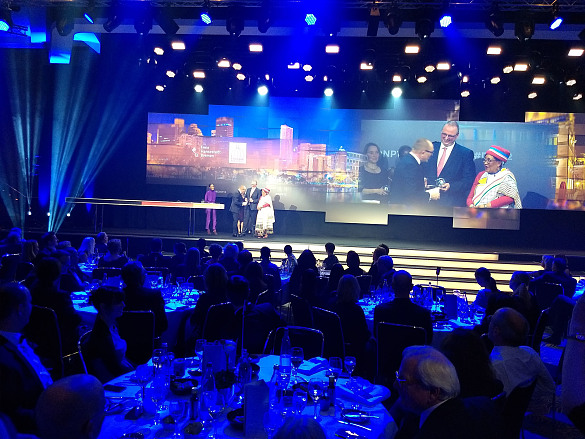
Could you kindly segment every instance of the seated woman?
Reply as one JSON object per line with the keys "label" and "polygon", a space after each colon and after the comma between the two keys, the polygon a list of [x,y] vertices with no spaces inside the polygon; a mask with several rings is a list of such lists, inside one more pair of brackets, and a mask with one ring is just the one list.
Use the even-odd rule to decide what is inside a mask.
{"label": "seated woman", "polygon": [[521,209],[522,206],[516,180],[514,174],[502,165],[507,162],[511,152],[499,146],[492,145],[485,154],[483,163],[485,170],[479,173],[476,177],[467,199],[467,207],[490,208],[510,208]]}
{"label": "seated woman", "polygon": [[179,278],[184,278],[186,281],[189,277],[201,275],[200,257],[200,253],[198,249],[192,246],[187,252],[184,259],[184,262],[177,265],[172,274],[174,279]]}
{"label": "seated woman", "polygon": [[126,341],[121,338],[116,327],[116,319],[122,316],[124,308],[124,292],[118,288],[109,286],[102,286],[93,292],[90,298],[90,302],[98,312],[93,329],[83,349],[84,354],[89,373],[95,376],[103,383],[134,369],[132,364],[125,357],[127,346]]}
{"label": "seated woman", "polygon": [[360,266],[360,259],[358,254],[354,250],[350,250],[347,254],[346,259],[346,264],[348,267],[344,272],[344,274],[350,274],[354,276],[360,276],[365,274],[364,270]]}
{"label": "seated woman", "polygon": [[94,257],[95,253],[95,239],[92,237],[87,237],[83,239],[83,240],[78,250],[78,257],[79,255],[78,263],[87,263],[89,259]]}
{"label": "seated woman", "polygon": [[122,245],[121,240],[117,239],[112,239],[108,241],[107,246],[108,252],[104,256],[99,259],[98,263],[98,267],[117,268],[121,268],[129,261],[127,257],[123,254],[122,249]]}
{"label": "seated woman", "polygon": [[498,292],[498,290],[496,282],[491,275],[491,272],[487,268],[481,267],[475,271],[475,277],[476,281],[481,288],[478,293],[474,302],[473,301],[473,305],[478,306],[484,309],[487,308],[489,297],[494,294]]}
{"label": "seated woman", "polygon": [[244,276],[248,282],[250,291],[249,293],[248,300],[252,303],[256,303],[257,298],[260,294],[268,289],[268,287],[263,278],[263,270],[261,265],[257,262],[253,261],[248,264],[244,272]]}

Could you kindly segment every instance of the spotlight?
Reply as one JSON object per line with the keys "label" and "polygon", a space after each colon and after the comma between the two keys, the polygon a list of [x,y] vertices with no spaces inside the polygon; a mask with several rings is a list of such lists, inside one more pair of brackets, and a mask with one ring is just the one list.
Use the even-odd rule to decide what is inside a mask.
{"label": "spotlight", "polygon": [[66,216],[69,217],[71,216],[71,213],[69,212],[67,212]]}
{"label": "spotlight", "polygon": [[156,85],[155,88],[157,91],[162,92],[164,91],[164,86],[159,84],[160,85]]}
{"label": "spotlight", "polygon": [[578,93],[574,95],[572,99],[576,101],[577,100],[578,100],[582,99],[583,95],[580,93]]}
{"label": "spotlight", "polygon": [[339,45],[333,44],[328,44],[325,48],[325,52],[329,54],[335,54],[339,53],[340,49]]}
{"label": "spotlight", "polygon": [[51,212],[47,212],[46,214],[48,218],[49,217],[51,216]]}
{"label": "spotlight", "polygon": [[171,48],[174,50],[185,50],[186,48],[185,43],[182,41],[173,41],[171,44]]}
{"label": "spotlight", "polygon": [[0,12],[0,31],[7,31],[11,28],[13,24],[11,16],[11,11],[8,9],[1,9]]}
{"label": "spotlight", "polygon": [[572,57],[579,57],[583,55],[584,51],[584,49],[582,48],[571,48],[569,51],[567,56]]}
{"label": "spotlight", "polygon": [[528,98],[531,99],[533,99],[537,97],[538,96],[536,92],[532,92],[528,94]]}
{"label": "spotlight", "polygon": [[200,15],[201,21],[207,25],[211,24],[212,20],[212,18],[210,12],[210,7],[209,0],[205,0],[204,6],[200,13]]}
{"label": "spotlight", "polygon": [[379,7],[373,6],[370,10],[368,21],[367,36],[377,36],[379,26],[380,16],[380,12]]}
{"label": "spotlight", "polygon": [[32,215],[32,211],[29,209],[27,213],[28,216],[31,216]]}
{"label": "spotlight", "polygon": [[558,4],[554,4],[552,12],[553,17],[549,25],[550,30],[556,30],[562,24],[563,20],[563,19],[559,14],[559,8]]}
{"label": "spotlight", "polygon": [[504,24],[501,15],[500,11],[496,9],[491,12],[490,13],[485,23],[486,27],[494,36],[499,37],[504,33]]}
{"label": "spotlight", "polygon": [[449,14],[444,14],[439,20],[440,25],[442,28],[446,28],[450,26],[452,23],[452,16]]}
{"label": "spotlight", "polygon": [[226,29],[230,35],[238,37],[242,32],[244,28],[243,9],[239,6],[231,6],[228,10],[228,16],[226,22]]}
{"label": "spotlight", "polygon": [[388,30],[389,34],[394,35],[398,33],[400,28],[402,24],[402,19],[397,9],[391,9],[386,16],[385,23]]}
{"label": "spotlight", "polygon": [[203,86],[199,84],[196,84],[194,88],[195,92],[199,93],[203,92]]}
{"label": "spotlight", "polygon": [[324,91],[324,95],[328,97],[331,97],[333,94],[334,93],[332,88],[326,88]]}
{"label": "spotlight", "polygon": [[515,27],[515,35],[519,41],[526,41],[532,38],[534,34],[535,28],[534,20],[527,18],[523,18],[516,22]]}
{"label": "spotlight", "polygon": [[262,33],[266,33],[271,25],[271,13],[269,4],[269,0],[265,0],[262,4],[259,11],[258,20],[258,31]]}
{"label": "spotlight", "polygon": [[136,15],[134,22],[134,27],[137,33],[141,35],[145,35],[149,33],[152,28],[152,13],[150,5],[146,5],[145,7],[141,7],[137,10]]}
{"label": "spotlight", "polygon": [[161,8],[158,12],[156,16],[156,20],[161,29],[165,32],[166,35],[172,35],[176,34],[179,29],[179,27],[175,21],[171,16],[171,11],[170,6],[166,8]]}
{"label": "spotlight", "polygon": [[417,82],[420,83],[425,83],[427,80],[428,79],[424,76],[421,76],[417,77]]}
{"label": "spotlight", "polygon": [[115,4],[111,6],[106,22],[103,25],[104,30],[109,33],[116,29],[120,25],[122,21],[122,17],[121,12],[118,6]]}
{"label": "spotlight", "polygon": [[420,46],[417,44],[407,44],[409,45],[405,46],[404,53],[409,54],[418,54],[420,50]]}
{"label": "spotlight", "polygon": [[434,31],[434,21],[429,18],[421,18],[416,21],[415,26],[415,32],[421,40],[424,39],[429,38]]}
{"label": "spotlight", "polygon": [[56,14],[56,20],[55,25],[59,35],[63,36],[67,36],[73,31],[74,25],[73,9],[65,6],[57,9]]}
{"label": "spotlight", "polygon": [[305,17],[305,21],[307,25],[311,26],[316,24],[317,19],[315,15],[311,13],[307,13]]}
{"label": "spotlight", "polygon": [[470,96],[470,91],[468,90],[465,90],[461,91],[460,95],[465,98],[469,96]]}
{"label": "spotlight", "polygon": [[267,95],[268,91],[268,87],[266,85],[262,85],[257,88],[258,94],[261,94],[259,95],[263,96]]}
{"label": "spotlight", "polygon": [[399,87],[394,87],[391,92],[391,94],[394,98],[398,98],[402,96],[402,89]]}

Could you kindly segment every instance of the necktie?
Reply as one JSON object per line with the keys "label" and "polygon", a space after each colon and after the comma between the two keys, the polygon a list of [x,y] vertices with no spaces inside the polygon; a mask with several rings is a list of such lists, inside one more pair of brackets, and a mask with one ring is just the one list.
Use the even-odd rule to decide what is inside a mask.
{"label": "necktie", "polygon": [[442,149],[442,153],[441,157],[437,166],[437,177],[439,176],[445,164],[446,159],[447,147],[443,147]]}

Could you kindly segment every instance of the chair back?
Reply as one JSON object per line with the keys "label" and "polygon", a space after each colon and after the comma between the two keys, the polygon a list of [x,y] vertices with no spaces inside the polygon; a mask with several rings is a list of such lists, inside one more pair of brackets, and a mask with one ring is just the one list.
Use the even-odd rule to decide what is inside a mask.
{"label": "chair back", "polygon": [[127,345],[126,358],[135,364],[145,364],[151,357],[154,349],[155,329],[155,317],[153,311],[125,311],[120,318],[116,321],[120,337],[126,341]]}
{"label": "chair back", "polygon": [[21,254],[5,254],[1,257],[0,268],[0,280],[3,282],[13,282],[16,280],[16,276],[17,268],[19,264],[21,258]]}
{"label": "chair back", "polygon": [[224,339],[237,340],[241,332],[241,328],[235,328],[234,325],[235,319],[234,308],[231,302],[222,303],[213,305],[209,308],[203,327],[202,337],[209,342]]}
{"label": "chair back", "polygon": [[106,274],[108,279],[112,277],[121,277],[121,269],[119,268],[105,267],[99,267],[92,270],[92,279],[101,280],[103,280],[104,276],[105,273],[105,276]]}
{"label": "chair back", "polygon": [[368,296],[370,295],[370,291],[372,280],[372,276],[370,275],[359,275],[361,276],[356,276],[356,280],[357,280],[360,287],[360,299],[364,296]]}
{"label": "chair back", "polygon": [[192,276],[187,279],[188,284],[189,283],[193,283],[193,286],[195,290],[201,291],[205,291],[205,285],[204,276],[202,275],[198,275],[196,276]]}
{"label": "chair back", "polygon": [[506,392],[502,392],[497,395],[491,398],[491,399],[499,413],[503,412],[504,407],[506,403]]}
{"label": "chair back", "polygon": [[519,437],[522,427],[525,414],[531,399],[536,385],[536,379],[534,379],[529,383],[523,383],[519,385],[510,392],[506,400],[502,413],[506,435],[507,437],[516,439]]}
{"label": "chair back", "polygon": [[[324,349],[324,336],[321,331],[311,328],[295,326],[288,326],[291,346],[303,348],[305,358],[323,357]],[[264,354],[272,354],[279,355],[282,338],[284,334],[284,327],[280,327],[275,330],[271,331],[267,337],[264,349]]]}
{"label": "chair back", "polygon": [[311,328],[313,327],[313,321],[312,310],[310,305],[308,301],[294,294],[290,294],[291,307],[293,315],[293,319],[295,326],[299,326]]}
{"label": "chair back", "polygon": [[167,279],[167,277],[169,273],[169,268],[167,267],[144,267],[148,276],[148,274],[153,274],[157,273],[165,279]]}
{"label": "chair back", "polygon": [[545,308],[547,309],[542,310],[537,321],[536,326],[533,333],[530,341],[530,345],[536,352],[540,354],[540,350],[541,344],[546,326],[548,325],[550,308]]}
{"label": "chair back", "polygon": [[538,305],[538,307],[542,310],[549,308],[556,297],[564,294],[564,290],[562,285],[560,284],[544,282],[537,282],[534,286],[534,292]]}
{"label": "chair back", "polygon": [[91,335],[92,331],[91,329],[80,336],[78,343],[78,351],[80,360],[86,373],[88,373],[87,363],[86,359],[87,355],[87,351],[86,349],[87,343]]}
{"label": "chair back", "polygon": [[78,374],[88,374],[87,369],[81,354],[79,350],[70,354],[63,356],[64,376],[68,376]]}
{"label": "chair back", "polygon": [[380,384],[386,385],[390,387],[395,379],[395,372],[399,369],[404,349],[410,346],[426,344],[426,333],[423,327],[402,325],[398,324],[383,322],[379,322],[377,328],[377,374]]}
{"label": "chair back", "polygon": [[337,357],[345,358],[345,343],[343,331],[340,319],[337,313],[317,307],[312,308],[313,314],[314,328],[320,330],[324,335],[324,358]]}
{"label": "chair back", "polygon": [[263,274],[263,279],[267,286],[269,291],[273,293],[277,291],[277,286],[276,281],[274,275],[273,275],[269,273],[265,273],[267,274]]}
{"label": "chair back", "polygon": [[255,304],[269,303],[273,304],[275,297],[274,293],[270,292],[271,291],[267,289],[259,294],[256,300]]}
{"label": "chair back", "polygon": [[19,262],[16,269],[15,277],[15,281],[19,282],[25,280],[30,273],[34,270],[34,265],[30,262]]}
{"label": "chair back", "polygon": [[28,341],[37,345],[36,353],[44,360],[43,363],[50,372],[54,380],[63,377],[62,346],[61,333],[57,316],[54,310],[50,308],[32,305],[32,308],[29,322],[23,331]]}

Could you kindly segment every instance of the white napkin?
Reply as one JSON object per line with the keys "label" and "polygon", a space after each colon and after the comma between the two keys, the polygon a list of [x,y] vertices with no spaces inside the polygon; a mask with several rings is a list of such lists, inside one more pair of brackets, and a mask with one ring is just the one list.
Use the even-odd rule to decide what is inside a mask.
{"label": "white napkin", "polygon": [[305,360],[298,369],[298,372],[304,375],[312,375],[318,372],[320,372],[328,369],[328,360],[324,358],[320,357],[316,357],[309,360]]}
{"label": "white napkin", "polygon": [[373,406],[380,403],[390,396],[390,390],[384,386],[371,384],[370,382],[360,377],[355,377],[355,381],[359,390],[351,390],[348,388],[349,380],[338,380],[336,390],[338,396],[365,406]]}

